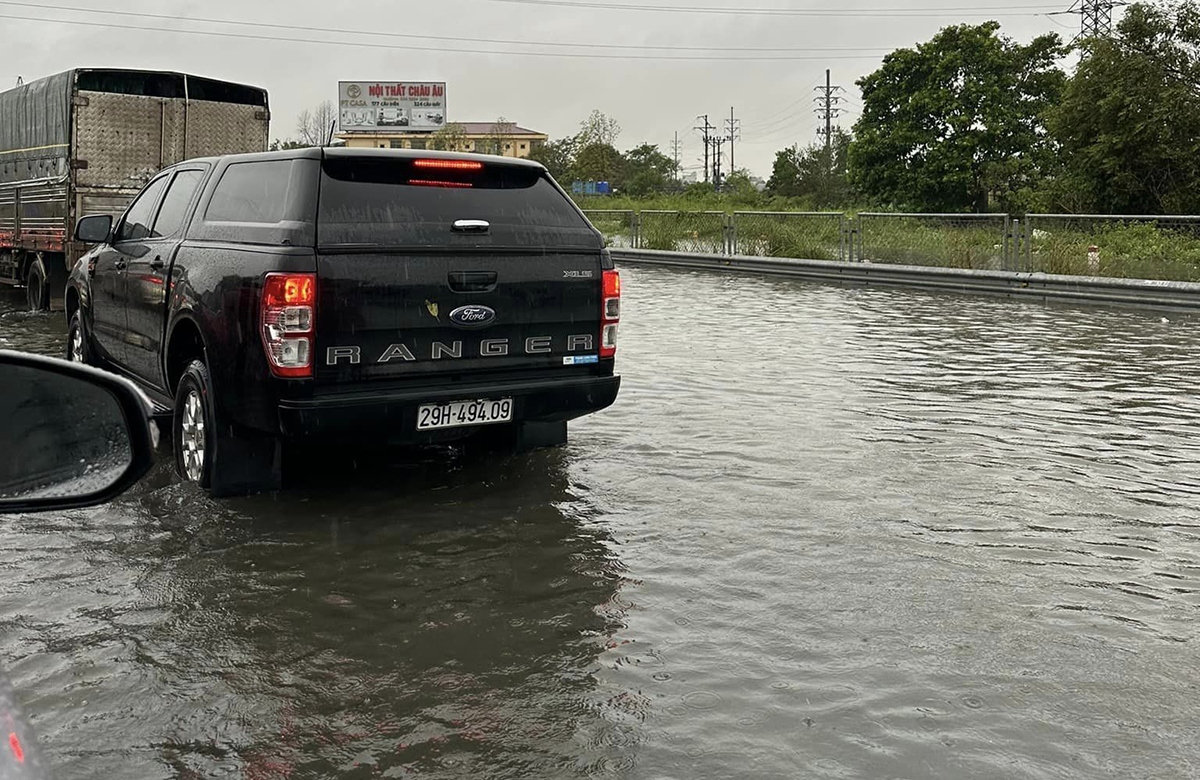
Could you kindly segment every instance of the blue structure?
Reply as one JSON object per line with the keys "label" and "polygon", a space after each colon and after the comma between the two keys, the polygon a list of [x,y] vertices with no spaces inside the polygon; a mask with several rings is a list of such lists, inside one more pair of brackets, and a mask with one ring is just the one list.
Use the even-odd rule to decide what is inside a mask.
{"label": "blue structure", "polygon": [[591,181],[585,182],[576,180],[572,185],[571,190],[573,195],[608,195],[612,194],[612,190],[608,182],[597,182]]}

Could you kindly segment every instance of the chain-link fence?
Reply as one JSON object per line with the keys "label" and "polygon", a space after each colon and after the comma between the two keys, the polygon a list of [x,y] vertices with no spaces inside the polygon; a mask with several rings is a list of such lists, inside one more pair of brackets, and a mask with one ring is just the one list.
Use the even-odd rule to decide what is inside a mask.
{"label": "chain-link fence", "polygon": [[635,248],[637,244],[637,213],[631,210],[585,210],[584,213],[588,220],[604,235],[606,246],[620,248]]}
{"label": "chain-link fence", "polygon": [[843,261],[847,255],[846,219],[844,214],[835,212],[735,212],[733,216],[731,238],[731,254],[739,255]]}
{"label": "chain-link fence", "polygon": [[716,254],[729,254],[729,233],[728,218],[725,213],[716,211],[691,212],[675,211],[648,211],[640,211],[638,223],[638,248],[689,253]]}
{"label": "chain-link fence", "polygon": [[981,270],[1014,271],[1200,282],[1200,216],[1029,215],[1021,220],[1002,214],[935,214],[863,212],[853,220],[839,212],[735,212],[731,216],[719,211],[589,210],[584,212],[612,247],[650,249],[677,252],[903,264]]}
{"label": "chain-link fence", "polygon": [[1031,213],[1024,222],[1023,270],[1059,274],[1200,282],[1200,216],[1043,215]]}
{"label": "chain-link fence", "polygon": [[859,213],[856,225],[856,248],[854,259],[861,262],[918,265],[979,270],[1014,270],[1016,265],[1016,242],[1009,216],[1001,214],[926,214],[904,213]]}

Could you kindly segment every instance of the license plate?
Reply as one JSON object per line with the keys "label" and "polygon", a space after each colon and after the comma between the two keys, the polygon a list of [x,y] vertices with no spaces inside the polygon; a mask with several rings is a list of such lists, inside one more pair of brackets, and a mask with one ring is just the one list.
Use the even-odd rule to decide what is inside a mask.
{"label": "license plate", "polygon": [[417,425],[417,430],[429,430],[460,427],[507,422],[512,421],[513,403],[511,398],[504,399],[452,402],[444,404],[432,404],[419,407]]}

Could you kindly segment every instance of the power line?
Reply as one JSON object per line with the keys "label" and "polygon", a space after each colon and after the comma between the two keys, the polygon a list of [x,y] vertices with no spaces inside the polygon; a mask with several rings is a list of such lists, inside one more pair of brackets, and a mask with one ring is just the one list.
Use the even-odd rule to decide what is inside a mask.
{"label": "power line", "polygon": [[795,102],[777,111],[768,118],[747,123],[743,122],[743,126],[747,129],[752,130],[762,129],[777,124],[781,118],[785,118],[789,121],[795,117],[794,111],[807,102],[807,98],[802,97]]}
{"label": "power line", "polygon": [[[771,122],[755,125],[746,125],[742,128],[757,135],[765,133],[772,133],[782,128],[794,125],[797,121],[802,121],[807,112],[806,108],[801,108]],[[801,98],[800,104],[808,102],[808,98]]]}
{"label": "power line", "polygon": [[[1,19],[123,30],[149,31],[232,39],[379,49],[408,52],[419,51],[476,55],[582,59],[673,61],[712,61],[711,56],[673,56],[624,54],[487,50],[438,46],[397,45],[356,41],[342,41],[323,38],[304,38],[202,30],[141,26],[134,28],[127,24],[6,14],[0,14]],[[777,56],[724,57],[722,61],[763,62],[817,60],[879,59],[878,55],[810,56],[789,55]]]}
{"label": "power line", "polygon": [[834,17],[911,17],[932,16],[936,17],[957,16],[1039,16],[1057,8],[1047,5],[925,8],[899,9],[895,8],[817,9],[716,7],[676,5],[651,5],[561,0],[490,0],[494,2],[591,10],[685,13],[694,14]]}
{"label": "power line", "polygon": [[7,6],[45,10],[181,22],[247,27],[295,32],[362,36],[416,40],[530,46],[559,47],[575,49],[621,50],[626,49],[667,51],[772,52],[790,53],[809,51],[855,52],[887,52],[884,48],[855,47],[734,47],[674,46],[634,44],[627,45],[574,42],[536,41],[385,32],[372,30],[295,25],[209,17],[181,17],[175,15],[128,11],[118,11],[63,5],[52,5],[12,0],[0,0],[0,6]]}

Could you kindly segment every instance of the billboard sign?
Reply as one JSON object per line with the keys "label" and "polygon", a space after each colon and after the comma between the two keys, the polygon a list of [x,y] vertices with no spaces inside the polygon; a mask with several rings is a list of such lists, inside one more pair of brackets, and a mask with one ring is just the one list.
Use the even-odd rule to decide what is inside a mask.
{"label": "billboard sign", "polygon": [[434,132],[446,126],[445,82],[339,82],[339,127],[342,132]]}

